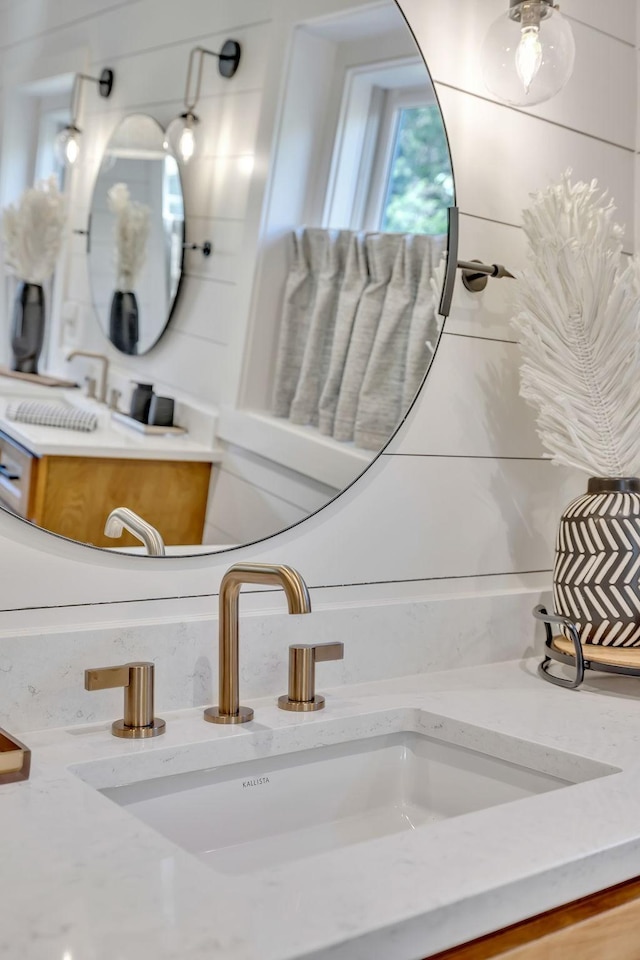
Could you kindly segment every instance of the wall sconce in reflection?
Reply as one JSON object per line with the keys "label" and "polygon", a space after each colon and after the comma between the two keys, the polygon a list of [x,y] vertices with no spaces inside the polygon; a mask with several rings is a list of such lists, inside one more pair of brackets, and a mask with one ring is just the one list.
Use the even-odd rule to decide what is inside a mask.
{"label": "wall sconce in reflection", "polygon": [[[184,102],[185,111],[172,121],[166,131],[165,149],[170,150],[184,165],[192,160],[197,150],[196,127],[200,121],[194,111],[200,98],[201,92],[204,56],[212,56],[218,59],[218,71],[223,78],[230,79],[236,74],[241,58],[241,46],[236,40],[226,40],[219,54],[201,47],[195,47],[190,54]],[[195,85],[192,96],[192,89],[196,58],[198,58]]]}
{"label": "wall sconce in reflection", "polygon": [[510,0],[510,8],[492,24],[485,39],[482,52],[484,79],[488,90],[501,100],[512,105],[523,106],[534,105],[551,99],[565,86],[572,74],[575,60],[575,43],[571,27],[552,0]]}
{"label": "wall sconce in reflection", "polygon": [[109,98],[113,89],[114,71],[106,67],[98,78],[82,74],[75,74],[72,96],[71,123],[64,128],[57,136],[55,146],[56,155],[59,161],[68,166],[73,166],[77,161],[81,151],[81,142],[82,132],[78,125],[78,118],[80,102],[80,96],[83,82],[89,81],[97,84],[100,97]]}

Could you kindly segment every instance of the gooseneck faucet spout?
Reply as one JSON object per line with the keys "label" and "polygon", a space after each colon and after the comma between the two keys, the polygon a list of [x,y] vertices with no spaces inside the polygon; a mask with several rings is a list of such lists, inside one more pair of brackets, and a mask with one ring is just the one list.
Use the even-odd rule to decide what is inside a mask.
{"label": "gooseneck faucet spout", "polygon": [[239,563],[228,569],[221,582],[219,598],[219,705],[205,710],[204,717],[209,722],[223,724],[236,724],[250,721],[253,717],[253,710],[240,705],[239,692],[239,594],[243,584],[275,585],[284,589],[290,614],[311,614],[311,604],[307,586],[299,573],[288,566],[279,565]]}
{"label": "gooseneck faucet spout", "polygon": [[104,532],[106,536],[116,539],[122,536],[125,529],[144,544],[149,556],[165,556],[165,545],[162,537],[158,530],[133,511],[125,507],[119,507],[110,512],[105,525]]}

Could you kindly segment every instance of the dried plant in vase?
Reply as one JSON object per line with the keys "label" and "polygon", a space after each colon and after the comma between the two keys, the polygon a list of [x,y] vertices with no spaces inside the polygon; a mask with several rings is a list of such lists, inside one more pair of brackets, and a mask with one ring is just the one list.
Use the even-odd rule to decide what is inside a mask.
{"label": "dried plant in vase", "polygon": [[13,370],[37,375],[38,361],[44,340],[45,308],[43,285],[53,274],[61,248],[66,217],[64,201],[54,176],[23,192],[16,207],[12,205],[4,209],[2,219],[5,264],[10,272],[19,279],[12,320],[11,344],[13,355],[11,365]]}
{"label": "dried plant in vase", "polygon": [[125,183],[117,183],[108,192],[109,209],[116,216],[115,235],[116,271],[117,275],[116,290],[112,300],[110,316],[110,339],[117,348],[123,352],[132,355],[137,353],[139,334],[139,317],[135,286],[146,260],[150,218],[149,206],[131,199],[129,189]]}
{"label": "dried plant in vase", "polygon": [[576,622],[581,643],[623,647],[640,646],[640,378],[640,267],[637,261],[623,262],[623,229],[616,223],[613,203],[598,187],[597,182],[571,184],[569,172],[557,183],[534,195],[532,204],[524,213],[524,229],[529,243],[530,265],[518,276],[517,313],[514,322],[522,346],[521,395],[536,408],[538,433],[548,454],[555,463],[585,471],[590,476],[587,493],[573,501],[564,512],[558,532],[554,573],[554,600],[556,612]]}

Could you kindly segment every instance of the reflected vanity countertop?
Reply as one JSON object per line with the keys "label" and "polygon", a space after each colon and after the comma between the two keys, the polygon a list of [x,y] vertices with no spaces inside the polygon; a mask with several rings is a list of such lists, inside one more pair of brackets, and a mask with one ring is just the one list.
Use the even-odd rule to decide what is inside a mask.
{"label": "reflected vanity countertop", "polygon": [[[110,411],[103,405],[66,391],[51,390],[34,392],[33,387],[28,391],[10,394],[3,391],[7,378],[0,378],[2,382],[0,393],[0,431],[38,457],[49,456],[90,457],[103,458],[201,462],[214,463],[223,460],[223,452],[218,448],[191,439],[188,434],[156,435],[145,435],[113,420]],[[8,404],[25,399],[36,399],[40,402],[66,402],[73,406],[96,413],[98,417],[98,426],[96,430],[88,432],[23,423],[8,419],[5,414]]]}
{"label": "reflected vanity countertop", "polygon": [[[284,960],[301,957],[341,960],[364,957],[398,960],[429,955],[636,876],[639,872],[640,824],[635,799],[640,793],[640,684],[625,678],[591,678],[577,694],[546,684],[535,675],[536,662],[526,660],[336,689],[323,712],[301,715],[278,711],[272,699],[254,702],[256,721],[241,727],[218,727],[202,722],[200,709],[166,715],[167,735],[151,741],[118,741],[110,735],[108,724],[28,734],[11,730],[33,750],[32,776],[29,782],[0,787],[2,923],[0,927],[0,956],[3,960],[69,958],[76,960]],[[428,735],[524,765],[542,757],[549,774],[582,776],[597,763],[608,765],[609,775],[499,806],[241,875],[218,872],[167,840],[94,789],[89,781],[112,776],[114,784],[250,761],[364,737],[417,728]]]}

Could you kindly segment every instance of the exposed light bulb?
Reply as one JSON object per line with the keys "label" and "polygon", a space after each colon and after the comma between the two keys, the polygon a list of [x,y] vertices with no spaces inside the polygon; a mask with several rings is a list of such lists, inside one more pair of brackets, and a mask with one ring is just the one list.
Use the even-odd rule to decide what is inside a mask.
{"label": "exposed light bulb", "polygon": [[543,60],[543,49],[540,40],[540,31],[538,26],[527,26],[522,28],[522,36],[516,52],[515,64],[518,75],[523,84],[526,94],[529,94],[532,83],[539,71]]}
{"label": "exposed light bulb", "polygon": [[485,84],[493,95],[504,102],[519,106],[532,106],[550,99],[563,88],[572,75],[575,59],[575,43],[570,24],[562,16],[552,0],[523,0],[519,3],[510,0],[509,7],[490,27],[483,44],[482,59]]}
{"label": "exposed light bulb", "polygon": [[66,145],[65,152],[67,161],[71,166],[77,161],[80,151],[80,146],[75,136],[68,138]]}
{"label": "exposed light bulb", "polygon": [[195,132],[191,126],[185,126],[179,140],[178,152],[181,159],[185,164],[191,160],[195,152],[196,143],[195,142]]}
{"label": "exposed light bulb", "polygon": [[166,151],[186,165],[192,160],[198,149],[198,142],[195,129],[200,120],[191,110],[176,118],[170,123],[165,135],[164,147]]}
{"label": "exposed light bulb", "polygon": [[63,129],[56,139],[55,150],[59,162],[72,167],[78,160],[81,150],[80,140],[81,132],[75,125],[70,125]]}

